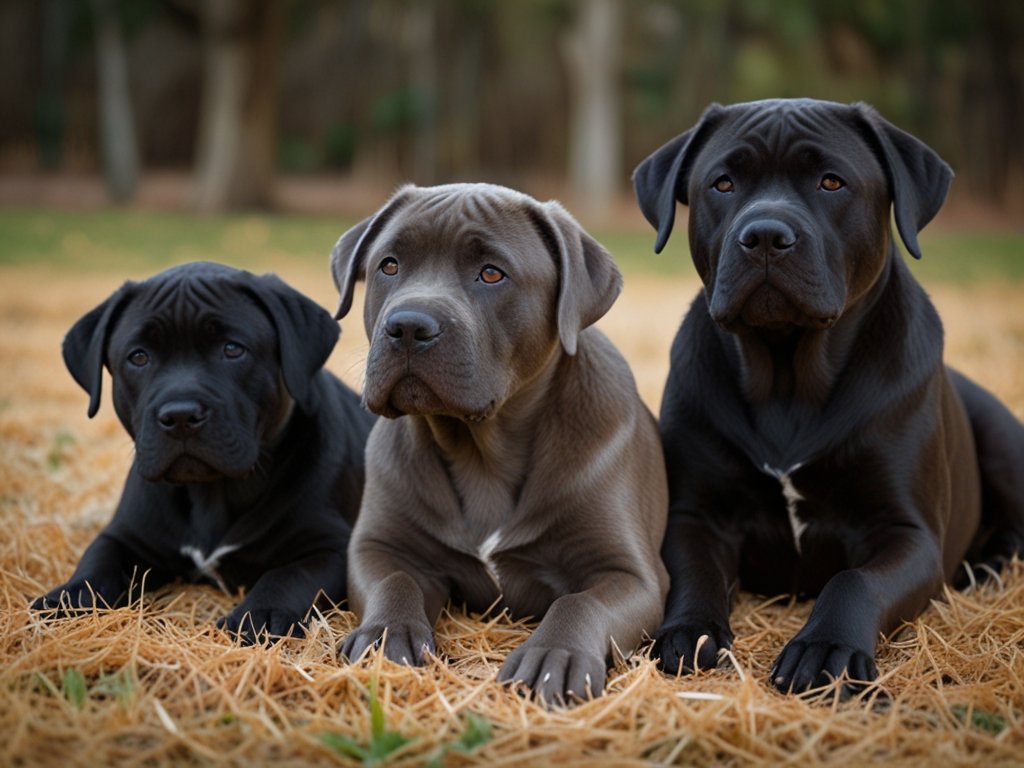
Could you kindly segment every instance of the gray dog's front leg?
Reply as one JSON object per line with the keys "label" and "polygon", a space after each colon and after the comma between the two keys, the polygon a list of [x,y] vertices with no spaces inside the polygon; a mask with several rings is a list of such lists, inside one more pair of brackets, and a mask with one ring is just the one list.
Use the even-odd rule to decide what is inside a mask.
{"label": "gray dog's front leg", "polygon": [[360,615],[361,623],[344,641],[340,654],[348,660],[356,660],[370,648],[384,642],[384,656],[395,662],[419,666],[425,663],[425,652],[434,653],[433,625],[448,597],[448,591],[442,584],[424,575],[422,569],[412,567],[405,558],[390,552],[355,548],[351,553],[350,581],[351,585],[350,600],[354,611]]}
{"label": "gray dog's front leg", "polygon": [[575,699],[584,699],[598,696],[603,692],[608,658],[613,644],[624,652],[630,651],[640,640],[644,631],[653,631],[661,620],[663,596],[656,583],[623,571],[601,574],[590,589],[562,596],[553,602],[537,629],[525,643],[509,655],[498,676],[501,682],[522,682],[545,701],[567,703]]}

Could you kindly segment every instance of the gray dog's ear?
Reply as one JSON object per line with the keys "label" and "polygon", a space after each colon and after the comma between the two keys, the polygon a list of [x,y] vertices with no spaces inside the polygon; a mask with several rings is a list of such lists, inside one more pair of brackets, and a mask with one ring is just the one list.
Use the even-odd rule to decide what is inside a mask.
{"label": "gray dog's ear", "polygon": [[553,201],[539,205],[539,215],[533,217],[542,238],[556,260],[559,271],[559,286],[557,308],[557,326],[561,343],[567,354],[574,355],[577,348],[577,338],[580,332],[603,316],[613,304],[622,289],[622,276],[610,253],[585,231],[561,205]]}
{"label": "gray dog's ear", "polygon": [[853,106],[869,141],[882,154],[879,158],[886,174],[898,232],[907,249],[914,258],[921,259],[921,253],[917,235],[934,217],[944,202],[954,175],[949,165],[933,150],[920,140],[885,120],[869,105],[861,103]]}
{"label": "gray dog's ear", "polygon": [[62,345],[62,354],[67,368],[75,380],[90,396],[88,415],[91,419],[98,411],[101,400],[103,367],[106,363],[106,346],[120,313],[134,292],[134,283],[129,282],[77,321],[65,335]]}
{"label": "gray dog's ear", "polygon": [[406,203],[414,187],[406,184],[376,214],[361,221],[342,235],[332,250],[330,257],[330,269],[336,287],[340,294],[339,304],[334,316],[338,321],[346,316],[352,306],[355,282],[361,278],[365,278],[366,254],[373,241],[398,209]]}
{"label": "gray dog's ear", "polygon": [[311,413],[317,406],[315,394],[310,385],[315,375],[325,364],[340,335],[340,329],[328,311],[272,274],[254,276],[247,287],[259,304],[263,306],[276,330],[283,378],[288,392],[304,412]]}
{"label": "gray dog's ear", "polygon": [[663,145],[639,164],[633,174],[634,190],[641,210],[647,220],[658,231],[654,251],[660,254],[673,230],[677,200],[688,206],[688,195],[687,190],[692,162],[698,151],[720,120],[724,110],[719,104],[711,104],[695,126]]}

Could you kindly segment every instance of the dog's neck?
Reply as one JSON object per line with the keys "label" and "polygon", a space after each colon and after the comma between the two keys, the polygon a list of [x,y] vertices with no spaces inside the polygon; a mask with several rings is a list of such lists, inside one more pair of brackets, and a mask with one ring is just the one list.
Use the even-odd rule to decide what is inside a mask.
{"label": "dog's neck", "polygon": [[[190,525],[194,545],[206,553],[225,544],[240,545],[247,542],[232,538],[230,531],[237,521],[255,511],[267,500],[267,492],[281,483],[280,476],[296,474],[296,465],[304,454],[300,448],[315,437],[316,420],[295,407],[289,413],[285,424],[279,429],[272,442],[264,446],[254,470],[243,478],[225,478],[217,481],[187,486],[191,512]],[[246,540],[257,538],[265,528],[261,526],[246,523]],[[269,525],[277,520],[273,515],[263,515]]]}
{"label": "dog's neck", "polygon": [[419,416],[430,431],[433,440],[449,462],[472,460],[482,463],[489,471],[501,474],[520,468],[525,470],[538,414],[545,404],[545,396],[561,355],[556,355],[536,376],[521,386],[501,404],[493,416],[482,422],[470,422],[451,416]]}
{"label": "dog's neck", "polygon": [[[856,414],[860,422],[896,406],[924,386],[942,363],[941,321],[923,290],[914,280],[894,247],[884,273],[874,286],[830,330],[773,344],[754,338],[744,340],[720,330],[725,351],[736,371],[741,396],[750,406],[737,421],[736,442],[747,447],[755,466],[784,471],[798,463],[806,464],[829,449],[833,441],[856,427],[849,414]],[[763,386],[756,382],[758,374],[767,380]]]}
{"label": "dog's neck", "polygon": [[477,534],[485,536],[498,529],[513,514],[535,457],[536,430],[549,401],[548,395],[560,361],[565,357],[560,348],[538,374],[522,385],[502,403],[493,416],[482,422],[469,422],[450,416],[420,416],[412,417],[425,438],[434,444],[442,456],[453,487],[457,492],[466,522]]}
{"label": "dog's neck", "polygon": [[900,256],[891,252],[881,275],[866,293],[846,309],[835,325],[827,329],[793,328],[781,330],[754,329],[734,336],[741,363],[741,385],[749,402],[761,406],[771,403],[787,403],[803,408],[819,409],[824,407],[852,356],[862,328],[889,288],[892,278],[894,259]]}

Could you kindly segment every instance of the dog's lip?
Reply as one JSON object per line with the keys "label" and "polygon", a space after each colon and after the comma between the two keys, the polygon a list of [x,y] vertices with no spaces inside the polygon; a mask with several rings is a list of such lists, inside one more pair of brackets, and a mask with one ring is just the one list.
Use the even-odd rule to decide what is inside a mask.
{"label": "dog's lip", "polygon": [[171,461],[161,474],[160,479],[174,483],[188,483],[209,482],[224,478],[225,474],[207,462],[190,453],[181,453]]}
{"label": "dog's lip", "polygon": [[771,321],[764,321],[753,324],[746,322],[742,317],[742,312],[724,314],[712,314],[712,319],[719,325],[727,330],[732,330],[738,327],[755,328],[762,328],[768,330],[779,330],[787,328],[804,328],[814,330],[827,330],[832,328],[838,320],[838,316],[827,316],[823,317],[805,316],[796,321],[789,320]]}
{"label": "dog's lip", "polygon": [[405,415],[432,415],[443,411],[443,402],[435,390],[417,374],[406,373],[395,378],[382,394],[382,398],[374,398],[369,404],[371,410],[385,417],[395,417]]}
{"label": "dog's lip", "polygon": [[464,404],[452,401],[450,393],[440,392],[416,373],[406,373],[396,378],[383,397],[367,399],[368,390],[364,388],[364,403],[372,412],[387,418],[396,418],[407,415],[426,416],[444,416],[458,419],[471,424],[481,423],[492,417],[497,409],[497,401],[492,398],[480,407],[465,408]]}
{"label": "dog's lip", "polygon": [[733,332],[742,329],[761,329],[774,331],[787,329],[830,330],[838,320],[838,315],[818,316],[807,315],[801,312],[794,318],[774,320],[769,319],[751,322],[743,316],[745,305],[733,311],[725,312],[711,312],[711,318],[726,331]]}
{"label": "dog's lip", "polygon": [[[841,308],[808,306],[805,302],[792,300],[790,293],[766,278],[760,281],[750,281],[744,290],[734,290],[724,293],[718,288],[713,292],[709,306],[709,312],[713,320],[725,330],[732,332],[738,329],[758,329],[778,330],[788,328],[802,328],[814,330],[828,330],[835,325],[841,314]],[[751,302],[764,299],[764,292],[775,294],[782,300],[779,306],[790,309],[780,317],[756,317],[757,312],[752,312]],[[756,318],[751,322],[752,315]]]}
{"label": "dog's lip", "polygon": [[183,445],[173,452],[164,452],[157,461],[140,461],[140,455],[136,456],[136,464],[144,479],[151,482],[192,483],[209,482],[227,479],[241,479],[251,474],[255,466],[251,463],[233,466],[196,450],[190,450],[187,445]]}

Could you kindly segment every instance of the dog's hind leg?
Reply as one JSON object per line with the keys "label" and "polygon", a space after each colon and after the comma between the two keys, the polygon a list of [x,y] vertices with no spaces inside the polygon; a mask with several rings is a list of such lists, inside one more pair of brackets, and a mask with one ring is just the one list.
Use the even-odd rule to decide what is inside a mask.
{"label": "dog's hind leg", "polygon": [[968,414],[975,443],[982,494],[982,515],[981,524],[968,555],[969,564],[973,571],[973,580],[964,569],[957,577],[956,586],[965,587],[973,581],[983,581],[998,573],[999,569],[1015,555],[1024,556],[1024,425],[992,394],[956,371],[950,370],[952,380]]}

